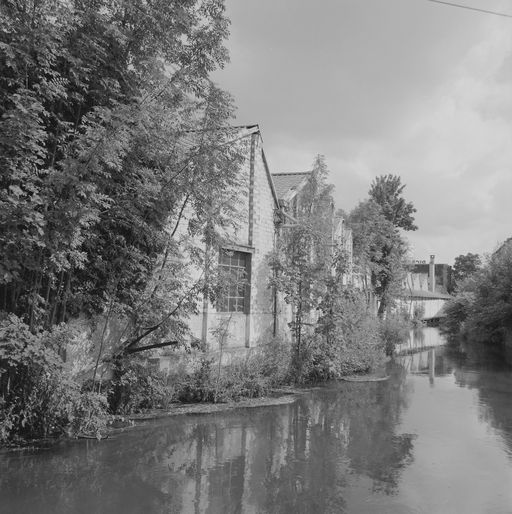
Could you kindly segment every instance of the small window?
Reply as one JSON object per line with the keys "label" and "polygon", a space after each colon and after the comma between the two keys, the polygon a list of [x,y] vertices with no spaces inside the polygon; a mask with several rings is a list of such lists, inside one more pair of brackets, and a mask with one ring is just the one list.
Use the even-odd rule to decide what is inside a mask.
{"label": "small window", "polygon": [[223,296],[219,298],[217,306],[218,311],[225,312],[249,312],[249,305],[250,289],[249,285],[250,275],[250,254],[248,253],[224,249],[220,251],[219,260],[219,264],[223,271],[228,283]]}

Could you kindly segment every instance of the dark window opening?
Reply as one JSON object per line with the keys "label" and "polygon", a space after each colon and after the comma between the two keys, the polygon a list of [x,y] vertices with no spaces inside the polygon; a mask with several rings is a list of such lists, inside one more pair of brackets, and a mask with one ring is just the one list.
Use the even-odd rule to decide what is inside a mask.
{"label": "dark window opening", "polygon": [[244,252],[222,249],[219,255],[219,263],[223,277],[227,284],[222,294],[217,303],[217,310],[223,312],[240,312],[249,313],[249,308],[250,288],[249,284],[250,280],[250,262],[251,254]]}

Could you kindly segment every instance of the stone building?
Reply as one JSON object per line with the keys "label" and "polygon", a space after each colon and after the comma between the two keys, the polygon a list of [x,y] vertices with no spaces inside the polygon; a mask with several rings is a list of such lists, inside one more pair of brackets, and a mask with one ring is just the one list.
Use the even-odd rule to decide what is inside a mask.
{"label": "stone building", "polygon": [[279,323],[276,296],[268,284],[271,271],[268,264],[268,255],[274,249],[277,235],[276,220],[276,213],[280,208],[277,195],[264,153],[261,134],[258,125],[244,127],[240,137],[247,140],[247,156],[240,172],[240,184],[248,189],[241,197],[239,211],[241,218],[240,226],[236,233],[229,234],[227,243],[218,253],[219,265],[226,274],[241,278],[239,282],[229,287],[225,295],[214,305],[207,300],[203,301],[200,314],[190,319],[190,326],[193,336],[205,343],[210,350],[217,350],[222,343],[223,349],[232,350],[248,348],[270,341],[287,322]]}
{"label": "stone building", "polygon": [[[276,336],[288,341],[291,337],[288,324],[292,318],[292,308],[268,285],[272,273],[268,260],[270,254],[275,248],[280,237],[284,237],[287,226],[292,226],[298,221],[294,219],[300,209],[301,193],[312,175],[311,171],[292,173],[271,174],[266,160],[259,126],[253,125],[242,128],[239,138],[246,140],[246,158],[240,172],[241,191],[239,204],[240,224],[236,232],[228,234],[227,243],[217,251],[218,264],[226,274],[238,279],[215,304],[206,299],[201,302],[199,314],[190,318],[189,325],[193,336],[204,343],[210,351],[223,351],[231,354],[268,343]],[[346,229],[343,218],[334,216],[334,205],[332,205],[333,219],[332,231],[328,236],[328,246],[343,245],[352,263],[352,242],[350,229]]]}

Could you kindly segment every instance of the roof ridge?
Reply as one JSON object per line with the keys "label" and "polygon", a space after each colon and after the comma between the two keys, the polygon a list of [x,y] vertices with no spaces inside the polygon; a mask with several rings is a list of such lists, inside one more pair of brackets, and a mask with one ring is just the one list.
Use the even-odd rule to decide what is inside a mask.
{"label": "roof ridge", "polygon": [[286,175],[302,175],[311,174],[312,172],[312,170],[308,171],[296,172],[284,172],[272,173],[273,177],[275,175],[285,176]]}

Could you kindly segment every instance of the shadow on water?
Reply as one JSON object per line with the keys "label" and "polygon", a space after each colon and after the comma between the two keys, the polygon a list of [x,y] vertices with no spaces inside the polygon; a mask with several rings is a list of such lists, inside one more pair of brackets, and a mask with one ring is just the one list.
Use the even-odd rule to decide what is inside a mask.
{"label": "shadow on water", "polygon": [[[0,503],[3,512],[24,513],[144,514],[181,512],[204,513],[269,512],[273,513],[382,512],[415,512],[403,483],[416,484],[410,476],[412,468],[423,470],[417,445],[431,438],[417,422],[424,409],[418,403],[450,387],[450,391],[475,390],[479,398],[479,417],[502,434],[512,449],[512,410],[509,399],[512,392],[511,372],[490,357],[459,352],[443,347],[400,358],[388,365],[389,381],[362,383],[349,382],[330,384],[304,395],[292,404],[162,420],[118,435],[106,441],[66,442],[51,449],[0,453]],[[433,403],[441,416],[443,402],[453,396],[441,396]],[[419,491],[428,487],[420,479],[417,484]],[[436,388],[440,380],[444,387]]]}

